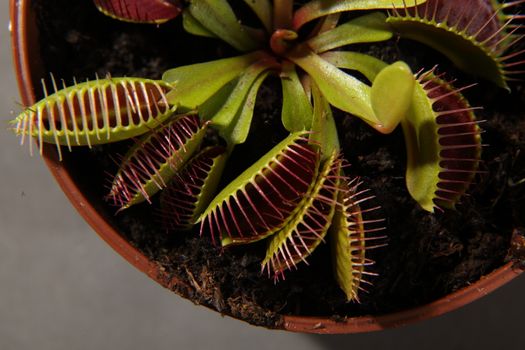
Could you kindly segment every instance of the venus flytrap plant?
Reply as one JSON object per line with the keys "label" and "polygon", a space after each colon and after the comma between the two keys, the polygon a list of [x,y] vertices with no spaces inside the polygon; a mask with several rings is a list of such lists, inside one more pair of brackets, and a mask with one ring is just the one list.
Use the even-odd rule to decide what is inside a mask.
{"label": "venus flytrap plant", "polygon": [[[365,203],[373,197],[352,174],[340,150],[334,108],[360,119],[382,134],[389,134],[401,123],[407,146],[407,187],[412,197],[428,212],[454,207],[465,193],[477,172],[481,151],[480,130],[472,108],[462,94],[433,70],[415,75],[404,61],[390,63],[354,50],[359,45],[388,41],[397,34],[420,41],[444,53],[461,69],[507,88],[522,52],[513,50],[519,40],[520,26],[513,23],[521,16],[505,13],[524,1],[501,4],[493,0],[450,1],[446,0],[313,0],[297,5],[291,0],[244,0],[244,10],[234,9],[227,0],[94,0],[95,5],[105,14],[124,21],[159,24],[173,19],[181,13],[183,29],[193,35],[221,40],[238,51],[240,55],[169,69],[159,81],[136,78],[110,78],[79,84],[56,91],[22,113],[15,121],[17,134],[37,138],[40,145],[45,142],[68,146],[93,146],[143,135],[123,158],[108,197],[121,210],[144,201],[151,202],[151,197],[161,190],[160,215],[169,230],[188,230],[198,223],[201,235],[208,234],[214,243],[224,248],[268,239],[268,249],[261,268],[277,280],[306,260],[319,244],[327,240],[331,242],[335,278],[349,300],[359,301],[358,292],[369,282],[363,277],[374,274],[365,268],[373,263],[366,255],[366,250],[382,246],[382,219],[370,219],[367,214],[377,209]],[[219,189],[221,174],[228,162],[233,162],[233,149],[247,140],[254,115],[255,102],[260,88],[270,75],[280,78],[282,91],[281,120],[289,135],[232,181]],[[222,137],[223,144],[200,148],[208,128]],[[252,11],[257,21],[243,21],[242,12]],[[356,16],[341,16],[355,11]]]}

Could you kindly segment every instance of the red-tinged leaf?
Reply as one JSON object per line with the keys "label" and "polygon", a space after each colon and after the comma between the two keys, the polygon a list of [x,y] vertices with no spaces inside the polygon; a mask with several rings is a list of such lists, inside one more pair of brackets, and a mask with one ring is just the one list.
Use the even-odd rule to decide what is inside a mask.
{"label": "red-tinged leaf", "polygon": [[97,8],[106,15],[123,21],[142,23],[154,23],[158,24],[163,23],[178,16],[181,11],[181,6],[180,1],[176,0],[93,0]]}
{"label": "red-tinged leaf", "polygon": [[359,302],[359,291],[367,291],[365,285],[372,285],[365,277],[376,275],[367,269],[375,262],[365,256],[367,250],[385,246],[386,236],[380,234],[385,230],[384,224],[385,220],[381,218],[373,219],[365,218],[380,207],[370,207],[364,210],[363,205],[369,200],[374,198],[367,189],[361,189],[361,182],[357,177],[348,183],[342,183],[340,193],[338,198],[339,204],[336,209],[332,225],[329,231],[331,244],[334,275],[340,287],[346,295],[348,301]]}
{"label": "red-tinged leaf", "polygon": [[[73,146],[88,146],[97,145],[124,140],[141,135],[156,127],[172,116],[175,109],[168,104],[166,93],[171,90],[171,85],[161,81],[138,78],[114,78],[98,79],[81,83],[76,83],[72,86],[66,88],[64,83],[63,89],[58,90],[56,80],[51,76],[55,92],[49,96],[45,83],[43,87],[45,98],[30,107],[26,108],[12,123],[17,134],[21,135],[21,144],[25,143],[27,136],[34,137],[38,142],[41,153],[44,142],[57,145],[57,151],[61,159],[61,145],[67,146],[71,152]],[[32,143],[29,143],[30,152],[32,153]]]}
{"label": "red-tinged leaf", "polygon": [[274,280],[284,279],[284,272],[291,269],[295,269],[300,262],[307,263],[306,259],[324,239],[331,224],[337,202],[337,198],[340,188],[342,159],[335,152],[325,162],[320,170],[312,188],[307,195],[303,196],[298,211],[288,223],[276,234],[270,239],[265,259],[262,263],[262,270],[267,272],[269,276],[273,276]]}
{"label": "red-tinged leaf", "polygon": [[406,119],[402,122],[407,148],[407,188],[414,199],[426,210],[432,212],[436,209],[453,208],[468,188],[478,171],[482,146],[480,137],[481,131],[476,120],[474,112],[476,108],[471,107],[461,93],[461,89],[456,89],[449,83],[437,77],[431,71],[425,73],[420,76],[414,90],[414,99]]}
{"label": "red-tinged leaf", "polygon": [[135,146],[131,148],[123,158],[119,171],[112,180],[111,189],[107,199],[120,208],[119,211],[144,201],[151,202],[150,198],[160,190],[164,189],[170,181],[185,164],[200,145],[207,128],[207,124],[202,125],[197,114],[181,115],[166,124],[154,130],[139,140]]}
{"label": "red-tinged leaf", "polygon": [[176,232],[190,229],[198,217],[210,202],[219,182],[226,161],[227,155],[224,148],[220,146],[213,146],[205,149],[189,161],[182,171],[173,178],[166,189],[161,192],[160,201],[161,208],[159,213],[166,230]]}
{"label": "red-tinged leaf", "polygon": [[304,133],[293,133],[280,143],[229,184],[219,193],[199,219],[201,223],[201,233],[208,230],[214,241],[218,235],[223,245],[249,243],[265,238],[279,230],[298,209],[298,205],[315,181],[319,159],[319,154],[315,146],[310,145]]}
{"label": "red-tinged leaf", "polygon": [[524,63],[522,50],[515,50],[522,37],[520,32],[523,27],[519,22],[523,17],[518,14],[508,14],[504,12],[514,10],[523,1],[515,1],[501,4],[494,0],[429,0],[424,4],[412,8],[408,0],[404,6],[396,7],[387,21],[396,29],[401,36],[421,42],[439,51],[449,58],[456,66],[468,73],[487,79],[504,88],[508,88],[507,82],[513,79],[512,75],[521,73]]}

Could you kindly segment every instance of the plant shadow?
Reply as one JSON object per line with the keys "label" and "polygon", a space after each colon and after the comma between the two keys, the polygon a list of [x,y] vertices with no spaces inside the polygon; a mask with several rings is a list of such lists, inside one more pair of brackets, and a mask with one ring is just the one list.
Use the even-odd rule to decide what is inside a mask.
{"label": "plant shadow", "polygon": [[517,278],[517,279],[478,301],[453,312],[436,318],[399,328],[364,334],[334,335],[307,335],[313,342],[318,344],[320,349],[423,349],[427,350],[458,349],[491,349],[495,348],[522,349],[525,341],[525,334],[522,330],[523,316],[525,309],[525,302],[522,297],[525,290],[525,278]]}

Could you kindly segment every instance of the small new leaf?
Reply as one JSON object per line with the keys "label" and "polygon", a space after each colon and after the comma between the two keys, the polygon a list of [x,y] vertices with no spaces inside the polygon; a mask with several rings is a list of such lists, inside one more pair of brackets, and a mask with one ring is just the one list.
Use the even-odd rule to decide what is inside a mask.
{"label": "small new leaf", "polygon": [[309,49],[307,45],[301,45],[287,55],[290,60],[299,66],[308,73],[315,82],[322,93],[331,105],[344,111],[352,114],[362,119],[373,126],[380,124],[370,104],[370,87],[357,79],[347,74],[328,62],[324,60],[318,55]]}
{"label": "small new leaf", "polygon": [[320,55],[322,59],[339,68],[357,71],[365,76],[369,82],[373,82],[381,70],[382,70],[388,66],[388,64],[381,60],[369,55],[356,52],[342,51],[330,51]]}
{"label": "small new leaf", "polygon": [[192,16],[188,9],[183,11],[183,27],[185,31],[191,34],[198,36],[213,38],[217,38],[215,34],[214,34],[206,28],[198,21]]}
{"label": "small new leaf", "polygon": [[258,43],[239,22],[230,6],[226,0],[190,0],[189,11],[193,17],[207,29],[207,30],[231,45],[238,50],[242,52],[247,52],[256,49]]}
{"label": "small new leaf", "polygon": [[368,43],[384,41],[391,39],[393,35],[392,30],[386,22],[386,16],[382,13],[376,12],[371,14],[365,15],[352,20],[314,37],[307,42],[314,52],[321,53],[337,48],[348,45],[362,43]]}
{"label": "small new leaf", "polygon": [[406,63],[399,61],[381,70],[373,82],[371,93],[371,105],[380,123],[375,129],[385,134],[389,134],[395,129],[402,119],[406,117],[407,112],[412,102],[415,79],[411,70]]}
{"label": "small new leaf", "polygon": [[237,112],[233,120],[226,128],[222,128],[219,132],[221,136],[225,139],[230,149],[235,145],[241,144],[245,142],[249,134],[253,117],[256,100],[259,89],[270,72],[266,71],[261,74],[255,81],[248,92],[244,101]]}
{"label": "small new leaf", "polygon": [[257,92],[263,80],[257,80],[261,76],[266,77],[265,71],[269,70],[273,65],[273,60],[271,61],[257,61],[241,73],[236,85],[222,106],[211,119],[213,125],[217,127],[224,137],[227,137],[227,141],[230,141],[230,144],[237,144],[232,140],[228,140],[231,133],[232,122],[234,121],[236,116],[243,106],[247,98],[251,91],[253,86],[257,87],[252,93],[252,94]]}
{"label": "small new leaf", "polygon": [[311,129],[312,125],[312,107],[308,97],[299,79],[294,65],[290,63],[284,63],[281,79],[283,99],[282,106],[282,122],[285,128],[290,132],[297,132]]}

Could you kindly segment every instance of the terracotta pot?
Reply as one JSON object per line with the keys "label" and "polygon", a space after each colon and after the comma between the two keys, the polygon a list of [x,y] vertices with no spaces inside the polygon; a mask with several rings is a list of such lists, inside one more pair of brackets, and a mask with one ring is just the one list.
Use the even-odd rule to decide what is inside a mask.
{"label": "terracotta pot", "polygon": [[[282,322],[276,327],[295,332],[336,334],[368,332],[397,327],[438,316],[456,309],[484,296],[515,278],[523,272],[522,268],[509,262],[471,285],[431,303],[403,311],[377,316],[362,316],[335,322],[327,318],[314,317],[282,316]],[[105,217],[95,209],[95,204],[87,198],[86,194],[82,193],[63,163],[59,162],[55,146],[45,145],[44,158],[52,174],[73,205],[98,234],[104,240],[118,253],[138,269],[166,288],[173,289],[177,286],[184,288],[181,281],[172,279],[155,264],[123,238]],[[35,101],[35,86],[39,86],[39,81],[44,75],[38,60],[40,54],[39,50],[37,30],[29,0],[10,0],[11,32],[14,61],[20,92],[24,105],[32,105]]]}

